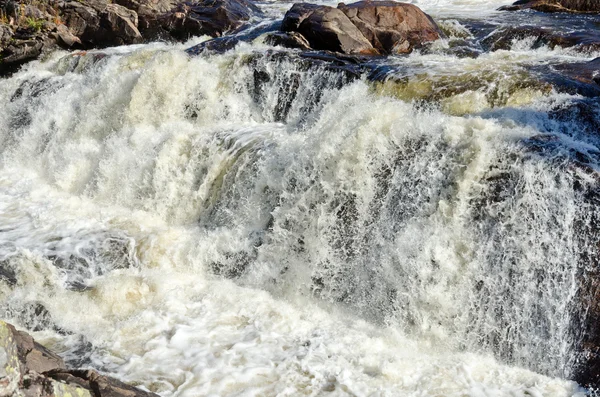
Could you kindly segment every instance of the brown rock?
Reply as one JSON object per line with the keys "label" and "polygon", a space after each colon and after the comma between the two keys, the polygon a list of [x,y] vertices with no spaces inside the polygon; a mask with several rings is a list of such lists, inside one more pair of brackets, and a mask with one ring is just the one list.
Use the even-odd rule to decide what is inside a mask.
{"label": "brown rock", "polygon": [[327,6],[318,6],[311,4],[297,3],[287,12],[282,25],[282,30],[289,32],[295,32],[300,34],[306,38],[312,48],[320,50],[325,50],[350,54],[374,54],[378,53],[360,31],[341,10]]}
{"label": "brown rock", "polygon": [[393,1],[362,1],[348,5],[341,3],[338,7],[353,23],[379,52],[383,54],[396,54],[409,52],[414,48],[420,46],[424,43],[434,41],[440,38],[442,32],[431,17],[423,12],[417,7],[411,4],[398,3]]}
{"label": "brown rock", "polygon": [[69,384],[76,385],[91,391],[97,397],[158,397],[155,393],[147,392],[110,377],[104,376],[93,370],[53,370],[46,374],[49,378]]}
{"label": "brown rock", "polygon": [[110,45],[117,45],[137,43],[141,41],[142,37],[137,28],[138,20],[137,12],[127,9],[126,7],[116,4],[108,4],[102,13],[100,24],[102,28],[98,34],[103,34],[108,36],[107,40],[99,38],[97,41],[101,43],[104,42]]}
{"label": "brown rock", "polygon": [[102,375],[93,370],[67,370],[61,358],[38,343],[29,334],[17,330],[10,324],[0,321],[0,396],[47,397],[160,397],[154,393],[148,392],[126,384],[116,379]]}
{"label": "brown rock", "polygon": [[266,44],[274,46],[280,46],[290,48],[294,48],[299,49],[306,50],[310,49],[310,45],[306,39],[300,34],[296,32],[271,32],[266,36],[264,40]]}
{"label": "brown rock", "polygon": [[220,37],[225,33],[239,27],[254,14],[260,13],[259,9],[247,0],[201,0],[193,2],[185,2],[178,4],[176,8],[172,10],[168,13],[159,17],[161,26],[173,37],[180,40],[185,40],[192,36],[207,35],[214,37]]}
{"label": "brown rock", "polygon": [[303,36],[310,44],[313,49],[339,52],[347,54],[363,54],[367,55],[401,53],[407,53],[424,43],[439,39],[442,33],[439,28],[431,18],[417,7],[412,5],[390,1],[377,2],[361,1],[348,5],[341,3],[335,8],[305,3],[295,4],[285,15],[281,29],[286,32],[294,32]]}
{"label": "brown rock", "polygon": [[531,9],[543,12],[559,12],[582,13],[600,13],[600,2],[596,0],[520,0],[510,6],[500,8],[501,10],[512,11],[524,9]]}

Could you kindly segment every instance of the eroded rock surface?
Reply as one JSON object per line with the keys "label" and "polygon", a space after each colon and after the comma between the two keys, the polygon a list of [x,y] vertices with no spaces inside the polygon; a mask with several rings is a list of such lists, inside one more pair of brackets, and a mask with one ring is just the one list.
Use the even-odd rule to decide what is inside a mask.
{"label": "eroded rock surface", "polygon": [[30,335],[25,332],[16,330],[13,326],[0,320],[0,396],[5,397],[159,397],[157,395],[126,384],[116,379],[102,375],[93,370],[67,369],[62,358],[35,341]]}

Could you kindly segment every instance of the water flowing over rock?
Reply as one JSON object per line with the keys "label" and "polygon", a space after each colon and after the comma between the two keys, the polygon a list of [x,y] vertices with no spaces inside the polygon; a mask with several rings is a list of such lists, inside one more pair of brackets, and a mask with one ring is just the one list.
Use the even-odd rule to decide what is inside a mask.
{"label": "water flowing over rock", "polygon": [[115,379],[101,375],[92,370],[79,370],[67,369],[62,358],[38,343],[28,334],[22,331],[18,331],[10,324],[0,321],[0,395],[8,397],[102,397],[158,397],[157,395],[128,385]]}
{"label": "water flowing over rock", "polygon": [[440,29],[431,18],[417,7],[413,5],[390,1],[380,2],[363,1],[347,5],[340,3],[337,8],[306,3],[296,3],[285,15],[281,29],[286,32],[292,32],[302,35],[314,49],[338,52],[349,54],[400,54],[409,52],[425,43],[439,39],[441,35]]}
{"label": "water flowing over rock", "polygon": [[206,35],[217,37],[221,36],[225,33],[238,27],[245,21],[246,21],[254,14],[259,13],[258,8],[248,0],[204,0],[196,2],[186,2],[178,4],[176,8],[169,13],[160,17],[162,25],[172,36],[181,40],[187,39],[193,36]]}
{"label": "water flowing over rock", "polygon": [[537,11],[553,13],[554,12],[590,13],[600,13],[600,3],[596,0],[519,0],[511,6],[502,7],[501,10],[505,10],[512,11],[524,9],[532,9]]}

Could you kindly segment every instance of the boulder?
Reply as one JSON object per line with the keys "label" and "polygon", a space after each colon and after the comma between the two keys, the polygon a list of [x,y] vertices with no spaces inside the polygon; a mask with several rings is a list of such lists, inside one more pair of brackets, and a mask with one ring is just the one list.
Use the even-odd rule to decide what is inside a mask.
{"label": "boulder", "polygon": [[60,357],[35,341],[30,335],[22,331],[18,331],[10,324],[0,321],[0,396],[49,397],[159,397],[157,395],[126,384],[116,379],[102,375],[93,370],[66,369],[64,362]]}
{"label": "boulder", "polygon": [[81,45],[81,40],[77,36],[73,35],[70,31],[65,25],[62,24],[57,26],[55,34],[55,39],[59,45],[63,47],[70,48],[78,44]]}
{"label": "boulder", "polygon": [[138,18],[136,12],[128,9],[126,7],[116,4],[103,3],[99,1],[88,2],[84,3],[79,1],[70,1],[63,6],[62,12],[65,24],[73,35],[78,37],[84,48],[101,47],[137,43],[141,41],[142,37],[137,28]]}
{"label": "boulder", "polygon": [[500,10],[513,11],[524,9],[531,9],[543,12],[559,12],[582,13],[600,13],[600,2],[596,0],[520,0],[509,6],[501,7]]}
{"label": "boulder", "polygon": [[179,3],[176,8],[159,18],[161,26],[173,37],[179,40],[185,40],[193,36],[206,35],[214,37],[219,37],[228,32],[239,27],[253,15],[260,13],[259,9],[253,4],[247,0],[199,0],[201,1]]}
{"label": "boulder", "polygon": [[136,43],[141,42],[142,36],[137,28],[138,20],[137,12],[127,9],[126,7],[116,4],[108,4],[101,14],[100,24],[101,28],[97,35],[97,42],[103,45],[119,45]]}
{"label": "boulder", "polygon": [[138,16],[138,29],[144,38],[148,40],[167,38],[168,34],[167,30],[162,27],[161,23],[171,11],[177,7],[178,0],[116,0],[113,2],[136,12]]}
{"label": "boulder", "polygon": [[299,34],[305,38],[313,49],[352,54],[377,55],[409,53],[415,48],[440,38],[443,34],[436,23],[426,14],[414,5],[389,1],[374,2],[370,1],[362,1],[348,5],[341,3],[335,8],[327,6],[304,3],[296,3],[286,14],[282,24],[281,31]]}
{"label": "boulder", "polygon": [[440,38],[443,33],[431,17],[412,4],[405,4],[392,1],[361,1],[348,5],[341,3],[338,7],[352,22],[378,51],[383,54],[397,54],[410,52],[414,48],[420,46],[424,43],[434,41]]}
{"label": "boulder", "polygon": [[327,6],[322,6],[305,3],[297,3],[286,13],[282,25],[282,30],[288,32],[294,32],[303,36],[309,43],[313,49],[324,50],[349,54],[377,54],[377,52],[361,32],[340,9]]}

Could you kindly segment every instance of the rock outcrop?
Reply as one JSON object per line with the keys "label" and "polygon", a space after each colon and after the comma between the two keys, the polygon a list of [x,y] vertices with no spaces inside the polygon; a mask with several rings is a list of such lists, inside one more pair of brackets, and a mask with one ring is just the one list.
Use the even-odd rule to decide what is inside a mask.
{"label": "rock outcrop", "polygon": [[0,396],[5,397],[158,397],[158,395],[130,386],[116,379],[101,375],[93,370],[79,370],[67,369],[62,358],[35,341],[30,335],[22,331],[18,331],[10,324],[0,321]]}
{"label": "rock outcrop", "polygon": [[252,15],[260,12],[256,6],[246,0],[199,0],[201,1],[179,3],[177,7],[170,12],[160,17],[160,25],[173,37],[179,40],[186,40],[193,36],[206,35],[214,37],[220,37],[225,33],[239,27],[245,21],[249,20]]}
{"label": "rock outcrop", "polygon": [[58,47],[69,49],[88,49],[131,44],[159,39],[168,40],[186,40],[192,36],[207,35],[218,37],[240,26],[260,11],[250,0],[202,0],[192,1],[170,0],[78,0],[57,1],[53,0],[44,0],[31,4],[22,0],[0,0],[0,76],[12,72],[22,64]]}
{"label": "rock outcrop", "polygon": [[[335,8],[327,6],[304,3],[297,3],[285,14],[281,30],[290,34],[300,35],[309,43],[311,48],[348,54],[379,55],[408,53],[425,43],[439,39],[443,33],[431,18],[414,5],[389,1],[374,2],[370,1],[361,1],[347,5],[341,3]],[[291,37],[287,38],[279,37],[279,42],[284,44],[290,42],[294,45],[298,45],[299,39]]]}
{"label": "rock outcrop", "polygon": [[502,7],[501,10],[514,11],[524,9],[531,9],[543,12],[559,12],[582,13],[600,13],[600,2],[596,0],[520,0],[509,6]]}

